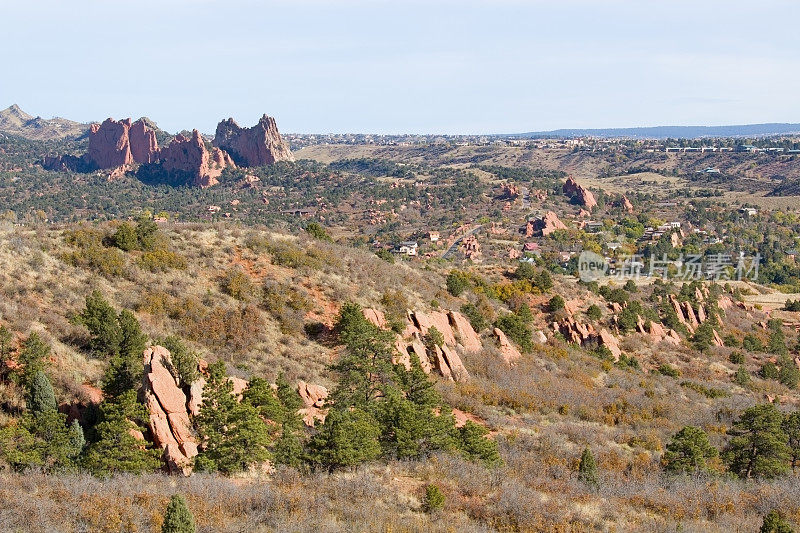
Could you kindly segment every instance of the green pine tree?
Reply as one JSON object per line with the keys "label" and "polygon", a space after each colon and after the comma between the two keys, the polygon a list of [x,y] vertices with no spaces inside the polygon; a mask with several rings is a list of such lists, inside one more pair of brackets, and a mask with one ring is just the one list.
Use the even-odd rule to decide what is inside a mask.
{"label": "green pine tree", "polygon": [[488,430],[484,427],[471,421],[467,421],[465,425],[459,428],[459,448],[464,456],[471,461],[479,461],[488,466],[493,466],[502,464],[502,460],[499,454],[497,443],[493,440],[486,437]]}
{"label": "green pine tree", "polygon": [[39,413],[57,410],[57,404],[54,390],[51,383],[46,374],[42,371],[38,371],[33,378],[29,389],[28,400],[28,407],[32,412]]}
{"label": "green pine tree", "polygon": [[84,325],[89,330],[90,336],[89,348],[96,354],[105,357],[111,357],[119,354],[123,335],[115,309],[111,306],[99,291],[96,290],[86,297],[85,308],[77,318],[78,322]]}
{"label": "green pine tree", "polygon": [[238,402],[232,393],[233,389],[231,381],[227,378],[224,362],[220,361],[209,366],[209,379],[203,391],[203,402],[195,422],[204,447],[194,462],[199,471],[219,471],[226,474],[240,472],[255,464],[262,463],[270,459],[271,455],[268,449],[272,441],[269,428],[265,422],[260,418],[258,409],[246,401]]}
{"label": "green pine tree", "polygon": [[146,408],[137,402],[135,390],[127,390],[115,399],[103,401],[99,406],[100,420],[93,429],[95,439],[86,449],[82,464],[89,471],[98,476],[105,476],[117,473],[137,473],[151,472],[160,467],[161,450],[147,449],[145,442],[139,440],[130,433],[134,431],[141,431],[148,416]]}
{"label": "green pine tree", "polygon": [[30,387],[34,378],[39,372],[43,372],[49,363],[50,350],[50,346],[44,342],[37,332],[32,332],[22,344],[18,359],[18,361],[22,366],[22,373],[17,376],[17,380],[23,387],[28,388]]}
{"label": "green pine tree", "polygon": [[790,453],[787,433],[782,429],[783,417],[773,404],[763,404],[746,409],[729,432],[733,437],[729,442],[723,454],[724,459],[730,470],[744,479],[757,478],[774,478],[787,472]]}
{"label": "green pine tree", "polygon": [[126,222],[122,222],[118,227],[112,238],[114,245],[124,251],[130,251],[139,249],[139,244],[137,234],[135,228],[130,224]]}
{"label": "green pine tree", "polygon": [[596,462],[590,449],[587,446],[582,453],[579,464],[578,471],[578,479],[585,484],[593,489],[597,489],[599,485]]}
{"label": "green pine tree", "polygon": [[162,527],[162,533],[196,533],[196,528],[194,518],[185,499],[180,495],[176,494],[171,498],[166,510]]}
{"label": "green pine tree", "polygon": [[782,427],[788,438],[787,443],[789,448],[790,460],[790,466],[794,472],[800,464],[800,411],[795,411],[785,415],[782,423]]}
{"label": "green pine tree", "polygon": [[353,466],[363,462],[377,459],[381,453],[381,448],[379,443],[380,429],[376,420],[368,413],[358,408],[344,409],[334,406],[329,412],[324,423],[316,434],[312,438],[310,444],[312,461],[330,470],[337,468]]}
{"label": "green pine tree", "polygon": [[76,461],[84,446],[83,432],[78,424],[67,425],[67,415],[58,412],[52,385],[46,375],[40,371],[35,375],[29,391],[29,408],[18,425],[8,427],[0,433],[0,453],[14,469],[19,470],[30,468],[38,468],[46,472],[63,472],[72,470],[76,465]]}
{"label": "green pine tree", "polygon": [[138,390],[141,383],[143,370],[142,355],[147,345],[147,337],[143,334],[139,323],[133,313],[124,309],[117,317],[120,334],[118,353],[112,355],[103,382],[104,393],[109,397],[116,397],[128,390]]}
{"label": "green pine tree", "polygon": [[707,434],[700,428],[692,426],[686,426],[673,436],[662,459],[662,465],[667,472],[678,473],[695,474],[707,470],[706,461],[718,455],[718,451],[709,443]]}

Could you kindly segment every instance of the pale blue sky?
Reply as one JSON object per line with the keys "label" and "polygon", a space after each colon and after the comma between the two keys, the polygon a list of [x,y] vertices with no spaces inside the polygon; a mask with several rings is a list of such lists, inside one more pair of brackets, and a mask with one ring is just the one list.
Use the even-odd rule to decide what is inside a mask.
{"label": "pale blue sky", "polygon": [[563,128],[800,122],[800,1],[571,0],[532,1],[303,0],[262,1],[250,0],[69,0],[1,0],[4,75],[0,79],[0,109],[15,102],[31,114],[87,121],[147,115],[168,131],[196,128],[212,134],[218,121],[231,115],[242,125],[251,125],[264,113],[274,115],[283,132],[470,133],[507,133]]}

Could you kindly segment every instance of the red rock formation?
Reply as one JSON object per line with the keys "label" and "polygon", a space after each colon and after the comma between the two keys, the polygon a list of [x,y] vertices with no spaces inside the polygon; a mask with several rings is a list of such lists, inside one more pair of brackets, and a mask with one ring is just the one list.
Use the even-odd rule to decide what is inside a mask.
{"label": "red rock formation", "polygon": [[158,146],[155,131],[147,127],[143,119],[139,119],[131,125],[129,130],[130,148],[133,159],[136,163],[144,164],[155,162],[158,158]]}
{"label": "red rock formation", "polygon": [[[567,226],[561,222],[556,214],[548,210],[542,218],[533,222],[534,229],[540,232],[542,236],[546,236],[557,230],[567,229]],[[526,236],[527,234],[527,226],[526,228]]]}
{"label": "red rock formation", "polygon": [[192,184],[204,188],[209,187],[218,183],[218,179],[225,167],[234,166],[229,157],[220,150],[216,149],[209,153],[198,131],[194,130],[190,140],[182,135],[176,136],[160,153],[163,168],[166,172],[176,175],[184,174],[192,179]]}
{"label": "red rock formation", "polygon": [[187,475],[191,470],[191,459],[197,455],[197,443],[193,433],[187,409],[187,398],[169,369],[173,367],[169,351],[162,346],[153,346],[144,351],[144,365],[143,394],[149,413],[149,427],[155,445],[164,450],[164,458],[171,472],[181,472]]}
{"label": "red rock formation", "polygon": [[307,426],[314,427],[317,421],[324,423],[325,418],[327,414],[327,409],[324,409],[325,402],[328,396],[328,389],[320,385],[311,384],[304,381],[299,381],[297,389],[304,406],[298,412]]}
{"label": "red rock formation", "polygon": [[101,124],[92,124],[89,133],[89,146],[86,159],[100,169],[111,169],[130,165],[134,163],[152,163],[157,159],[158,149],[155,132],[148,127],[142,119],[132,123],[130,118],[119,121],[109,118]]}
{"label": "red rock formation", "polygon": [[480,244],[474,234],[468,236],[462,240],[461,247],[462,251],[467,259],[473,259],[481,256],[481,249]]}
{"label": "red rock formation", "polygon": [[293,161],[294,159],[287,143],[284,142],[279,133],[274,118],[264,115],[260,120],[257,125],[251,128],[242,128],[231,118],[219,123],[217,127],[213,144],[231,154],[236,162],[241,166],[252,167],[257,166],[270,165],[280,161]]}
{"label": "red rock formation", "polygon": [[599,343],[603,346],[607,347],[611,353],[615,361],[618,361],[622,353],[619,343],[618,339],[604,328],[600,330],[598,337]]}
{"label": "red rock formation", "polygon": [[[469,378],[469,374],[466,369],[454,348],[445,344],[440,347],[445,362],[454,380],[460,382],[467,381]],[[437,347],[437,352],[439,351],[439,347]]]}
{"label": "red rock formation", "polygon": [[88,159],[100,169],[109,169],[132,164],[134,160],[130,148],[129,130],[131,125],[131,119],[126,119],[118,122],[109,117],[101,124],[92,124],[90,128],[88,154]]}
{"label": "red rock formation", "polygon": [[446,312],[433,311],[427,314],[422,312],[415,312],[411,313],[411,317],[412,321],[420,331],[423,336],[427,334],[430,327],[435,327],[443,335],[444,343],[455,347],[457,343]]}
{"label": "red rock formation", "polygon": [[635,210],[633,205],[627,197],[628,196],[622,195],[621,199],[619,200],[618,205],[620,207],[625,211],[629,213],[631,213]]}
{"label": "red rock formation", "polygon": [[362,311],[366,319],[376,326],[382,329],[385,329],[387,325],[385,315],[382,311],[372,308],[364,308]]}
{"label": "red rock formation", "polygon": [[564,194],[579,205],[583,206],[589,211],[597,205],[597,203],[592,193],[577,183],[573,177],[569,177],[564,184],[562,190]]}
{"label": "red rock formation", "polygon": [[498,328],[494,328],[493,332],[498,344],[498,348],[505,363],[510,365],[512,364],[521,357],[521,353],[512,345],[503,331]]}
{"label": "red rock formation", "polygon": [[475,331],[467,318],[459,312],[451,311],[448,314],[450,324],[461,346],[468,352],[477,352],[482,350],[482,343],[480,337]]}

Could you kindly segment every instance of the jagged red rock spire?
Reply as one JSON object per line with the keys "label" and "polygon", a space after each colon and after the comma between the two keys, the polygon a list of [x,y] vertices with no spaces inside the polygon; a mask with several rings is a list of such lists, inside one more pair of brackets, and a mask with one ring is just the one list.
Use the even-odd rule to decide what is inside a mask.
{"label": "jagged red rock spire", "polygon": [[230,153],[237,165],[250,167],[268,165],[281,161],[293,161],[294,159],[288,145],[281,137],[274,118],[270,117],[265,114],[256,125],[250,128],[242,128],[231,118],[222,121],[218,124],[213,145]]}

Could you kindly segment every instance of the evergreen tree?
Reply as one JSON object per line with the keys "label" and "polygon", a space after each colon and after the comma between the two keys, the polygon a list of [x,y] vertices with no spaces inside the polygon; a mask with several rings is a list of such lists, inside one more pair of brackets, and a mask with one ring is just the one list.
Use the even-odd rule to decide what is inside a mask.
{"label": "evergreen tree", "polygon": [[668,472],[675,473],[697,474],[707,469],[706,460],[718,456],[718,451],[709,443],[707,434],[700,428],[692,426],[686,426],[672,437],[671,442],[667,444],[665,453],[662,459],[663,468]]}
{"label": "evergreen tree", "polygon": [[304,434],[303,429],[303,422],[297,411],[301,406],[302,402],[298,393],[281,372],[276,380],[278,400],[282,408],[281,434],[274,447],[275,463],[298,467],[302,464],[304,450],[303,441]]}
{"label": "evergreen tree", "polygon": [[472,461],[479,461],[488,466],[494,466],[502,464],[502,459],[499,454],[497,443],[493,440],[486,438],[488,431],[485,427],[468,420],[465,425],[458,429],[458,446],[463,456]]}
{"label": "evergreen tree", "polygon": [[582,453],[579,464],[578,471],[578,479],[588,486],[596,490],[599,485],[596,463],[592,453],[590,449],[587,446]]}
{"label": "evergreen tree", "polygon": [[733,437],[728,444],[724,453],[724,459],[730,470],[745,480],[754,477],[773,478],[786,473],[789,454],[788,437],[782,427],[783,418],[780,412],[770,403],[747,408],[729,432]]}
{"label": "evergreen tree", "polygon": [[157,225],[148,214],[144,214],[139,217],[135,230],[138,242],[138,249],[146,251],[150,251],[154,249],[157,241],[158,231],[158,227]]}
{"label": "evergreen tree", "polygon": [[119,354],[123,335],[116,312],[99,291],[96,290],[86,297],[85,308],[78,317],[78,321],[88,329],[90,334],[90,349],[96,354],[107,357],[111,357]]}
{"label": "evergreen tree", "polygon": [[764,518],[759,533],[792,533],[795,531],[791,526],[781,515],[777,510],[771,510]]}
{"label": "evergreen tree", "polygon": [[39,372],[43,372],[49,363],[50,347],[41,338],[38,333],[32,332],[22,344],[18,359],[23,368],[21,376],[18,377],[18,382],[24,387],[29,388],[34,378]]}
{"label": "evergreen tree", "polygon": [[87,448],[83,458],[83,466],[95,475],[104,476],[116,473],[140,473],[153,471],[160,467],[160,450],[147,449],[145,442],[139,440],[130,433],[137,431],[141,431],[148,416],[146,408],[137,402],[135,390],[127,390],[115,399],[103,401],[100,406],[100,420],[94,428],[95,440]]}
{"label": "evergreen tree", "polygon": [[51,383],[46,374],[42,371],[38,371],[33,377],[29,391],[28,400],[28,407],[32,412],[39,413],[58,409],[54,390]]}
{"label": "evergreen tree", "polygon": [[158,343],[168,349],[170,353],[172,363],[181,382],[185,385],[189,385],[199,378],[197,367],[199,357],[194,351],[190,350],[180,337],[176,336],[169,336]]}
{"label": "evergreen tree", "polygon": [[183,496],[177,494],[172,496],[166,510],[162,527],[162,533],[196,533],[196,528],[194,518]]}
{"label": "evergreen tree", "polygon": [[800,379],[800,370],[791,357],[784,355],[779,359],[780,368],[778,374],[778,381],[790,388],[796,388]]}
{"label": "evergreen tree", "polygon": [[714,338],[714,331],[711,322],[705,321],[696,330],[691,340],[694,347],[700,351],[707,351],[712,345]]}
{"label": "evergreen tree", "polygon": [[23,470],[27,468],[39,468],[46,472],[61,472],[73,469],[84,444],[83,434],[79,425],[75,424],[68,427],[66,415],[58,412],[53,388],[44,372],[39,371],[34,377],[29,392],[29,409],[17,426],[10,426],[0,433],[0,452],[11,466],[17,470]]}
{"label": "evergreen tree", "polygon": [[113,398],[128,390],[137,390],[142,380],[143,367],[142,362],[142,356],[147,344],[147,337],[142,333],[140,325],[134,314],[127,310],[123,310],[117,317],[120,333],[119,351],[111,357],[103,382],[103,390],[106,395]]}
{"label": "evergreen tree", "polygon": [[332,368],[339,376],[339,382],[331,397],[332,402],[340,405],[355,406],[368,410],[372,402],[383,395],[385,386],[392,383],[394,376],[394,367],[392,363],[394,333],[376,327],[364,317],[361,307],[353,303],[345,303],[342,308],[336,326],[340,340],[348,347],[343,357]]}
{"label": "evergreen tree", "polygon": [[258,409],[246,401],[238,402],[233,393],[233,385],[226,375],[224,362],[219,361],[209,366],[209,379],[203,391],[203,401],[196,421],[203,447],[195,462],[197,469],[207,471],[218,471],[228,474],[242,471],[254,464],[262,463],[271,458],[268,448],[271,443],[270,431],[266,423],[260,419]]}
{"label": "evergreen tree", "polygon": [[793,471],[800,465],[800,411],[795,411],[786,415],[785,415],[782,423],[782,427],[788,438],[787,443],[789,448],[790,464]]}
{"label": "evergreen tree", "polygon": [[336,468],[352,466],[367,461],[377,459],[381,453],[381,448],[379,443],[380,429],[377,422],[370,414],[359,408],[344,409],[333,406],[329,412],[324,423],[316,434],[312,438],[310,444],[312,461],[331,470]]}

